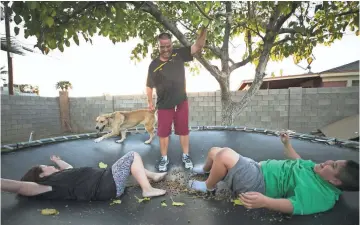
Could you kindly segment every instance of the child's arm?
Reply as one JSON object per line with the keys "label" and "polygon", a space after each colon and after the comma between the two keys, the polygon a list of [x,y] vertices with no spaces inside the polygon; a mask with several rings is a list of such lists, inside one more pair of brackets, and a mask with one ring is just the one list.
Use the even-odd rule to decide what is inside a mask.
{"label": "child's arm", "polygon": [[47,192],[52,190],[52,187],[50,186],[41,185],[33,182],[27,182],[5,179],[1,178],[1,190],[6,192],[10,192],[26,196],[32,196]]}
{"label": "child's arm", "polygon": [[55,156],[51,156],[50,160],[51,158],[51,162],[52,161],[57,164],[60,169],[61,170],[73,168],[72,165],[71,165],[64,161],[59,158],[61,157]]}
{"label": "child's arm", "polygon": [[280,138],[282,142],[284,145],[284,154],[285,154],[287,158],[292,159],[299,159],[301,158],[294,149],[291,144],[289,140],[289,138],[288,134],[283,132],[283,133],[280,134]]}

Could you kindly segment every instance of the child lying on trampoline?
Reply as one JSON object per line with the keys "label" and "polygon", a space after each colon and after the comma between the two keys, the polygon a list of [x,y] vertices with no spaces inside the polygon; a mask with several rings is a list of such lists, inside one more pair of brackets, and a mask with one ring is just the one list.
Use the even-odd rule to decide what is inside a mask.
{"label": "child lying on trampoline", "polygon": [[209,177],[205,182],[195,181],[190,181],[189,185],[191,189],[202,192],[213,191],[216,189],[216,184],[221,180],[225,182],[234,195],[239,197],[245,207],[250,209],[255,208],[264,208],[294,215],[305,215],[327,211],[333,207],[338,199],[342,191],[359,191],[359,164],[351,160],[339,160],[335,161],[329,160],[323,163],[317,164],[310,160],[303,160],[295,151],[289,141],[289,136],[285,133],[281,133],[280,138],[284,146],[284,153],[291,160],[272,160],[262,161],[258,163],[251,159],[240,155],[230,148],[224,148],[214,147],[210,149],[204,166],[195,166],[192,171],[198,174],[209,173]]}
{"label": "child lying on trampoline", "polygon": [[166,173],[154,173],[145,169],[140,155],[135,152],[128,152],[110,167],[106,169],[87,167],[74,168],[70,165],[56,156],[52,156],[51,160],[57,164],[59,169],[52,166],[41,165],[32,167],[22,178],[20,181],[5,179],[1,179],[1,190],[16,193],[25,196],[31,196],[37,199],[50,199],[73,200],[109,200],[121,196],[125,190],[126,181],[130,174],[136,179],[142,189],[142,193],[143,197],[152,197],[164,195],[167,191],[151,187],[148,178],[156,182],[161,180],[165,177]]}

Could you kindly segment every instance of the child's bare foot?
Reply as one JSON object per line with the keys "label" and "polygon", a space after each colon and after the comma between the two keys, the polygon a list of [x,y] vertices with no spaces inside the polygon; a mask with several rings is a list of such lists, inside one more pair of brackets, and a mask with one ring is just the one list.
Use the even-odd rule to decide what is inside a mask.
{"label": "child's bare foot", "polygon": [[148,190],[144,190],[142,194],[144,198],[145,197],[153,197],[165,195],[166,191],[166,190],[159,189],[155,188],[151,188]]}
{"label": "child's bare foot", "polygon": [[167,174],[167,172],[163,172],[165,173],[155,173],[151,174],[151,180],[155,181],[153,182],[158,182],[164,179]]}

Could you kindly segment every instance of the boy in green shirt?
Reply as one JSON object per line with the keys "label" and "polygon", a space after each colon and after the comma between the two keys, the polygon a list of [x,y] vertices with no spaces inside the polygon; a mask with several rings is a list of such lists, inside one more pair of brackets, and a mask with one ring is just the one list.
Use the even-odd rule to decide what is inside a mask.
{"label": "boy in green shirt", "polygon": [[204,192],[215,190],[217,184],[220,180],[224,181],[232,192],[239,197],[246,208],[266,208],[284,213],[296,215],[305,215],[327,211],[333,207],[338,199],[342,191],[359,191],[359,164],[351,160],[339,160],[335,161],[329,160],[323,163],[317,164],[310,160],[305,160],[300,157],[293,148],[286,133],[281,133],[280,137],[284,147],[284,152],[289,160],[270,160],[258,162],[246,157],[240,155],[230,148],[224,148],[214,147],[210,149],[205,165],[194,167],[192,171],[198,174],[209,173],[209,177],[205,182],[195,181],[190,181],[189,186],[194,190]]}

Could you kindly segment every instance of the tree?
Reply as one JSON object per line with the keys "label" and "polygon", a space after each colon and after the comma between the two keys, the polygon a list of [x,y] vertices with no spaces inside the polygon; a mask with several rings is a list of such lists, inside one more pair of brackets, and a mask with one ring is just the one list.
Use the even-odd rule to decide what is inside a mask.
{"label": "tree", "polygon": [[55,87],[57,90],[60,89],[63,91],[68,91],[68,89],[72,89],[73,88],[71,83],[68,81],[60,81],[56,83]]}
{"label": "tree", "polygon": [[[25,51],[32,52],[34,51],[22,45],[16,40],[16,38],[10,36],[10,21],[12,21],[11,14],[12,16],[12,12],[9,8],[8,3],[10,2],[3,2],[5,3],[1,5],[1,11],[0,21],[6,20],[5,21],[5,30],[6,36],[5,38],[1,37],[1,50],[6,51],[7,53],[8,66],[9,70],[8,76],[9,86],[8,84],[9,90],[9,95],[13,95],[14,94],[13,87],[13,73],[12,62],[12,58],[9,53],[11,53],[19,55],[25,55]],[[16,28],[17,33],[17,35],[19,31],[18,28]]]}
{"label": "tree", "polygon": [[[268,60],[279,60],[292,56],[295,63],[310,56],[314,47],[320,44],[330,45],[337,39],[341,39],[345,31],[350,30],[359,34],[359,2],[323,2],[320,6],[313,2],[200,2],[108,2],[14,2],[12,9],[16,15],[14,19],[18,24],[24,20],[24,27],[25,37],[36,36],[38,41],[36,46],[47,54],[52,49],[64,50],[64,45],[69,47],[71,39],[79,46],[79,34],[86,41],[92,42],[91,37],[96,33],[109,38],[113,43],[126,41],[137,36],[141,41],[134,49],[131,56],[132,60],[140,60],[148,55],[149,47],[156,47],[155,35],[160,31],[169,30],[183,46],[190,46],[196,38],[199,28],[210,23],[207,43],[203,52],[195,56],[197,60],[219,83],[221,89],[222,111],[222,125],[233,125],[234,116],[238,115],[261,86]],[[234,102],[231,98],[229,82],[231,72],[251,62],[256,65],[254,82],[240,102]],[[247,48],[242,57],[231,59],[229,55],[230,42],[235,38],[243,38]],[[221,69],[214,65],[210,60],[221,60]]]}

